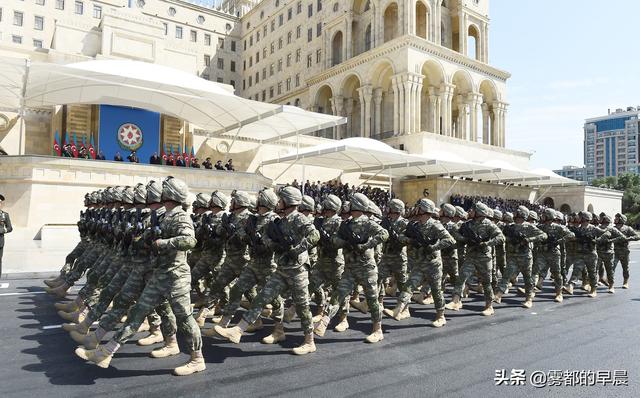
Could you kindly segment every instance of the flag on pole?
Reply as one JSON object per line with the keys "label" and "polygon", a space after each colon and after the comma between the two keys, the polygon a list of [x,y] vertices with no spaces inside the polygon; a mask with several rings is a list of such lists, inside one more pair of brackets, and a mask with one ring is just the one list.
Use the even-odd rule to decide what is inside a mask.
{"label": "flag on pole", "polygon": [[190,163],[193,163],[193,159],[194,160],[196,156],[195,155],[194,148],[192,145],[191,150]]}
{"label": "flag on pole", "polygon": [[94,140],[93,135],[91,135],[90,138],[89,149],[89,153],[92,159],[96,160],[96,154]]}
{"label": "flag on pole", "polygon": [[161,149],[161,152],[162,164],[165,165],[167,164],[168,160],[166,146],[167,145],[163,143],[163,145]]}
{"label": "flag on pole", "polygon": [[174,166],[176,165],[176,159],[174,153],[173,147],[171,143],[170,146],[170,148],[169,163]]}
{"label": "flag on pole", "polygon": [[184,153],[183,151],[183,156],[185,163],[186,167],[190,167],[190,160],[188,152],[188,148],[185,144]]}
{"label": "flag on pole", "polygon": [[78,158],[78,149],[76,144],[77,140],[76,134],[74,131],[73,136],[73,140],[71,144],[71,149],[75,158]]}
{"label": "flag on pole", "polygon": [[61,156],[62,152],[62,150],[60,146],[60,140],[59,135],[57,130],[56,130],[54,138],[53,148],[57,156]]}
{"label": "flag on pole", "polygon": [[70,144],[69,136],[68,132],[65,132],[64,143],[63,141],[63,146],[67,144]]}

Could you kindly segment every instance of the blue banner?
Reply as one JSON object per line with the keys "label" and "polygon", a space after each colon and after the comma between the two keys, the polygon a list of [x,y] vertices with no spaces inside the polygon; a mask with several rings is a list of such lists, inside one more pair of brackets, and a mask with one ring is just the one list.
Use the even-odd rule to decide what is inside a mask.
{"label": "blue banner", "polygon": [[117,151],[125,161],[130,153],[135,150],[139,159],[140,163],[147,163],[154,152],[160,153],[159,147],[160,127],[160,114],[142,109],[105,105],[100,105],[99,142],[99,148],[104,154],[107,160],[113,160]]}

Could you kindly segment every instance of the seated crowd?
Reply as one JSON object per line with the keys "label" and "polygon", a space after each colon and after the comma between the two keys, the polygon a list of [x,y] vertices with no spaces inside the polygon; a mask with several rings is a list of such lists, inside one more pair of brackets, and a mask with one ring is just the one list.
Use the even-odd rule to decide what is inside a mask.
{"label": "seated crowd", "polygon": [[461,195],[451,195],[450,199],[450,203],[455,206],[460,206],[467,212],[476,202],[481,202],[493,209],[497,209],[504,212],[514,212],[520,206],[524,206],[531,210],[535,210],[538,214],[542,214],[545,208],[547,207],[536,203],[532,203],[526,200],[519,200],[499,198],[490,196],[471,196]]}

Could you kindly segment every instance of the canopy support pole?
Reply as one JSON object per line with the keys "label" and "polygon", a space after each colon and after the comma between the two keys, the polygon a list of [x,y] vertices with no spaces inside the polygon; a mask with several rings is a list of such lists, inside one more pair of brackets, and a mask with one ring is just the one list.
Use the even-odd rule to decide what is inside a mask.
{"label": "canopy support pole", "polygon": [[542,194],[533,202],[534,204],[539,202],[539,200],[545,196],[553,187],[554,186],[551,186],[545,190],[543,194]]}
{"label": "canopy support pole", "polygon": [[296,161],[292,163],[283,171],[275,178],[273,179],[274,181],[277,180],[293,166],[297,163],[297,159]]}
{"label": "canopy support pole", "polygon": [[359,184],[358,183],[358,188],[359,187],[365,184],[371,180],[372,179],[376,177],[385,170],[383,169],[381,169],[373,175],[368,178],[363,182]]}
{"label": "canopy support pole", "polygon": [[443,197],[443,199],[447,197],[460,180],[461,179],[455,179],[454,183],[451,186],[448,190]]}
{"label": "canopy support pole", "polygon": [[29,75],[30,67],[30,60],[26,59],[25,62],[25,71],[21,93],[20,108],[19,112],[20,122],[19,147],[19,155],[23,155],[26,154],[26,150],[25,121],[24,119],[26,115],[26,89]]}

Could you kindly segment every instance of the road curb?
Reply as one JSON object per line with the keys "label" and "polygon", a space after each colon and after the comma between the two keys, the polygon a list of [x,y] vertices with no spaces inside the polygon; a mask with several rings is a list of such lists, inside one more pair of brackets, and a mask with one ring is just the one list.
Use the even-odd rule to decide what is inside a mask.
{"label": "road curb", "polygon": [[5,280],[31,279],[37,279],[50,278],[58,276],[60,272],[52,271],[48,271],[44,272],[24,272],[6,273],[2,275],[0,279]]}

